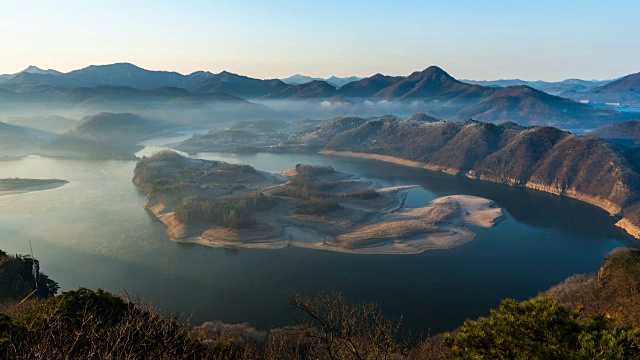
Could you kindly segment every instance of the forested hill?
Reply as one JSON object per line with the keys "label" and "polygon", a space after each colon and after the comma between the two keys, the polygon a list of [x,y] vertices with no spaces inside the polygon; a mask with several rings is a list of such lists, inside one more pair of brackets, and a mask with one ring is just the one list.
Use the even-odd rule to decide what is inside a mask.
{"label": "forested hill", "polygon": [[639,149],[615,145],[595,136],[580,136],[551,127],[523,127],[511,122],[498,125],[475,121],[457,122],[439,121],[435,122],[399,121],[393,118],[365,121],[355,118],[337,118],[326,123],[314,131],[300,135],[290,141],[291,145],[317,150],[341,152],[351,152],[350,156],[359,156],[363,154],[387,156],[418,162],[424,168],[495,182],[532,188],[556,194],[568,196],[591,203],[624,218],[619,224],[634,236],[640,236],[640,200]]}

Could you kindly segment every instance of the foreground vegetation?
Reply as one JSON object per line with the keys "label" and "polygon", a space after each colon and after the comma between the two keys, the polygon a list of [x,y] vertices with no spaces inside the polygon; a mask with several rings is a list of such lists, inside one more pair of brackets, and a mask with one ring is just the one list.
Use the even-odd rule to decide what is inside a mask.
{"label": "foreground vegetation", "polygon": [[[99,290],[95,291],[82,288],[53,297],[57,284],[48,295],[16,305],[15,299],[2,292],[0,311],[0,357],[15,359],[189,359],[515,359],[619,359],[640,358],[640,337],[638,295],[640,272],[640,250],[617,250],[607,257],[598,276],[582,276],[595,281],[578,281],[573,278],[551,289],[540,297],[521,303],[508,299],[486,317],[467,321],[457,331],[427,339],[409,338],[402,330],[402,319],[391,319],[384,316],[379,306],[365,303],[351,304],[339,293],[321,294],[315,299],[293,294],[288,300],[294,312],[297,325],[260,332],[246,324],[229,325],[218,322],[211,322],[192,328],[183,317],[167,314],[145,303]],[[8,269],[31,259],[24,257],[11,257],[2,252],[0,274],[7,276]]]}
{"label": "foreground vegetation", "polygon": [[32,296],[43,298],[48,298],[54,296],[57,292],[59,288],[58,284],[46,275],[41,273],[37,276],[38,286],[36,286],[36,280],[32,273],[32,268],[34,260],[29,256],[20,255],[12,256],[1,250],[0,251],[0,302],[8,300],[20,301],[33,292]]}

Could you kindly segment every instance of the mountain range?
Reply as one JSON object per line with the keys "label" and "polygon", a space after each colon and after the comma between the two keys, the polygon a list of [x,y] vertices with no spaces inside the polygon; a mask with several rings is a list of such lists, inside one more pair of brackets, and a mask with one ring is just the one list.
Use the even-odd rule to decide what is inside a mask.
{"label": "mountain range", "polygon": [[584,91],[594,87],[604,85],[614,80],[593,80],[571,79],[555,82],[550,82],[541,80],[533,81],[529,81],[517,79],[491,80],[471,80],[461,79],[462,82],[492,87],[503,87],[525,85],[541,91],[543,91],[553,95],[558,95],[566,91]]}
{"label": "mountain range", "polygon": [[360,80],[363,78],[355,76],[345,77],[340,77],[332,76],[328,78],[316,78],[303,75],[297,74],[290,77],[281,79],[280,80],[287,84],[292,85],[298,85],[315,81],[323,81],[337,88],[341,87],[348,83]]}
{"label": "mountain range", "polygon": [[58,71],[50,69],[46,70],[41,69],[35,66],[30,65],[26,69],[14,74],[4,74],[0,75],[0,83],[6,82],[12,78],[25,73],[32,74],[55,75],[61,75],[62,73]]}
{"label": "mountain range", "polygon": [[631,104],[640,104],[640,72],[625,76],[621,78],[606,84],[600,86],[594,87],[582,92],[576,91],[564,91],[561,96],[577,100],[587,100],[591,102]]}
{"label": "mountain range", "polygon": [[288,85],[276,79],[272,80],[254,79],[226,72],[215,74],[203,71],[199,71],[186,75],[175,72],[147,70],[128,63],[117,63],[108,65],[92,66],[66,73],[58,73],[25,71],[12,75],[4,75],[4,81],[0,81],[3,88],[10,90],[21,88],[26,84],[38,84],[70,89],[78,87],[112,86],[133,88],[145,90],[162,87],[185,88],[199,93],[216,92],[222,92],[248,99],[259,97],[273,91],[281,90]]}
{"label": "mountain range", "polygon": [[[471,84],[456,79],[435,65],[406,76],[389,76],[378,74],[345,84],[339,88],[322,79],[300,84],[289,84],[277,79],[265,80],[252,78],[224,71],[218,74],[200,71],[185,75],[174,72],[147,70],[127,63],[93,66],[65,73],[31,67],[4,80],[0,85],[0,102],[45,103],[64,104],[89,111],[131,111],[131,107],[163,104],[185,108],[197,108],[211,102],[227,102],[244,103],[247,108],[253,105],[245,100],[263,102],[267,105],[276,101],[305,100],[316,104],[320,102],[344,104],[351,114],[358,113],[369,105],[392,103],[401,107],[408,103],[415,107],[412,112],[423,111],[434,117],[455,120],[476,119],[493,122],[516,121],[525,125],[551,125],[566,128],[591,128],[629,119],[628,115],[603,107],[598,108],[549,94],[526,85],[500,87]],[[639,97],[636,86],[638,74],[633,74],[604,85],[591,88],[585,92],[566,92],[568,97],[581,100],[588,95],[620,99],[634,100]],[[567,83],[584,86],[585,82],[567,79]],[[121,106],[112,110],[114,104]]]}

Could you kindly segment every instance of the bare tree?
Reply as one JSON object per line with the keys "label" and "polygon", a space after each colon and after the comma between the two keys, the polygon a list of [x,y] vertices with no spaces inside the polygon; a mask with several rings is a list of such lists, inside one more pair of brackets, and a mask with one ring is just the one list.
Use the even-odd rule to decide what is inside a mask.
{"label": "bare tree", "polygon": [[369,303],[349,304],[341,294],[333,292],[328,294],[324,293],[313,299],[304,297],[296,294],[289,298],[291,305],[305,316],[296,319],[299,325],[295,330],[301,335],[317,342],[317,348],[324,350],[324,355],[330,359],[388,359],[401,357],[406,348],[396,341],[402,320],[394,320],[384,317],[378,305]]}

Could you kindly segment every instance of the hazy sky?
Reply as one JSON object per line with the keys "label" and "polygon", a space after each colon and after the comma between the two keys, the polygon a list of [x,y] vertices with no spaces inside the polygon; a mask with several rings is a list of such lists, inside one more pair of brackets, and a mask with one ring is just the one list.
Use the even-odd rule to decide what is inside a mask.
{"label": "hazy sky", "polygon": [[405,75],[432,65],[441,66],[456,78],[479,79],[511,78],[557,80],[573,77],[606,79],[640,71],[640,0],[565,1],[561,0],[375,1],[309,1],[242,0],[230,1],[197,0],[109,1],[88,0],[40,1],[0,0],[0,73],[14,73],[30,65],[67,71],[95,64],[130,62],[145,68],[186,73],[198,70],[217,72],[224,70],[260,78],[286,77],[298,73],[314,76],[369,76],[379,72],[392,75]]}

